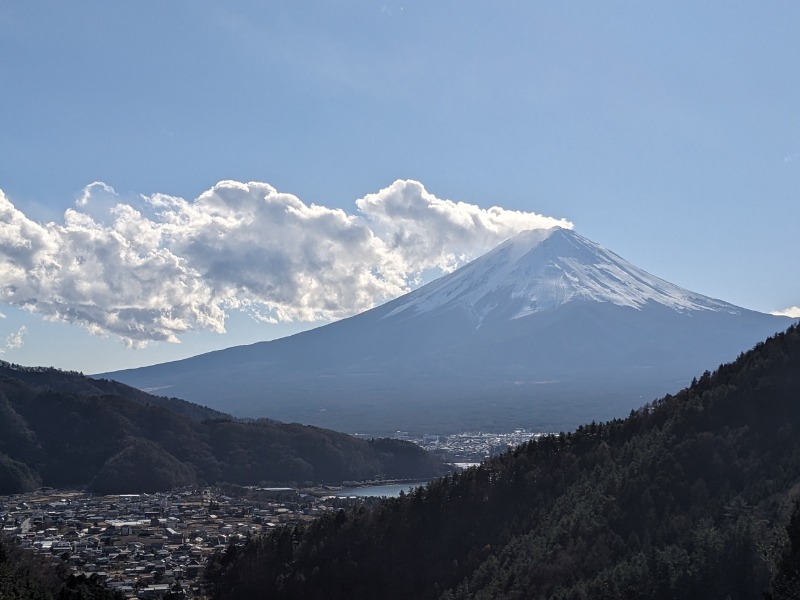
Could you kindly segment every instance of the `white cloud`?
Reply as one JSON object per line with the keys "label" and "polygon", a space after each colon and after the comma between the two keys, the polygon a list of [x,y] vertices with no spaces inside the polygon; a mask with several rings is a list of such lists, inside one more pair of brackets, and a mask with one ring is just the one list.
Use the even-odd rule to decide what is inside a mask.
{"label": "white cloud", "polygon": [[800,318],[800,307],[794,306],[778,311],[773,311],[771,314],[779,316],[785,316],[793,318]]}
{"label": "white cloud", "polygon": [[24,342],[24,336],[27,330],[25,326],[21,326],[17,331],[8,335],[3,346],[0,346],[0,356],[9,350],[20,348]]}
{"label": "white cloud", "polygon": [[176,341],[178,334],[200,326],[222,331],[225,314],[215,302],[210,290],[186,262],[163,245],[148,245],[148,239],[138,238],[125,228],[126,218],[137,211],[128,206],[118,206],[112,210],[117,217],[111,226],[100,224],[88,214],[72,209],[66,210],[63,225],[51,223],[41,226],[29,220],[0,193],[0,299],[41,314],[46,318],[81,323],[93,332],[115,334],[133,344],[154,340]]}
{"label": "white cloud", "polygon": [[279,192],[266,183],[222,181],[193,201],[161,194],[123,199],[108,185],[97,181],[86,187],[73,208],[66,210],[63,224],[32,222],[0,192],[0,301],[27,308],[48,318],[80,323],[96,334],[115,334],[134,346],[152,340],[178,341],[181,333],[197,328],[223,332],[227,310],[245,310],[261,319],[273,321],[338,319],[359,312],[407,291],[429,269],[448,271],[490,249],[521,230],[556,226],[571,227],[571,223],[531,213],[482,207],[436,198],[415,181],[397,181],[390,186],[356,201],[356,214],[304,202],[293,195]]}
{"label": "white cloud", "polygon": [[449,271],[497,245],[522,230],[558,227],[572,228],[571,222],[542,216],[535,213],[506,210],[495,206],[486,210],[471,204],[440,199],[429,193],[419,182],[398,180],[388,187],[358,200],[356,204],[371,228],[385,243],[389,251],[398,255],[407,263],[421,269],[434,267]]}

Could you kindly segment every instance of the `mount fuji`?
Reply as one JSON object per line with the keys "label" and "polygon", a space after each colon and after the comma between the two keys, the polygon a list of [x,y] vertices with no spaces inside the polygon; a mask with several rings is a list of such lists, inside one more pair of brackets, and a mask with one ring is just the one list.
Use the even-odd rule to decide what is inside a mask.
{"label": "mount fuji", "polygon": [[522,232],[471,263],[414,291],[359,315],[282,339],[208,353],[179,361],[101,375],[143,389],[154,389],[239,416],[260,417],[311,424],[347,431],[381,434],[398,430],[442,433],[469,430],[507,430],[518,426],[553,431],[593,420],[621,416],[655,398],[686,386],[692,377],[732,359],[766,337],[789,326],[791,319],[756,312],[685,290],[646,272],[571,230],[554,228]]}

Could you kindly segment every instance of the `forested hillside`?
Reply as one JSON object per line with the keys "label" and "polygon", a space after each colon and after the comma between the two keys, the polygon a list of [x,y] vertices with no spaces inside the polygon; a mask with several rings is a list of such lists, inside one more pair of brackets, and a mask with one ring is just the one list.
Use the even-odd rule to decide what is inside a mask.
{"label": "forested hillside", "polygon": [[197,404],[173,397],[156,396],[116,381],[105,379],[95,379],[73,371],[65,371],[50,367],[28,367],[0,361],[0,376],[19,380],[40,391],[47,390],[89,397],[100,396],[123,396],[129,400],[147,406],[159,406],[198,421],[217,418],[230,418],[228,414]]}
{"label": "forested hillside", "polygon": [[800,489],[800,329],[795,325],[714,372],[705,372],[691,387],[647,405],[623,419],[583,426],[575,431],[541,438],[459,475],[438,480],[406,496],[366,509],[340,513],[305,526],[288,527],[250,542],[243,550],[232,548],[212,564],[208,573],[216,599],[273,598],[439,598],[443,600],[517,598],[759,598],[766,592],[777,598],[800,597],[797,574],[800,545],[800,514],[790,519],[793,499]]}
{"label": "forested hillside", "polygon": [[131,388],[110,382],[82,381],[79,374],[61,374],[51,369],[5,369],[0,376],[0,495],[30,490],[40,486],[87,488],[97,492],[151,492],[186,485],[228,482],[236,484],[326,482],[369,479],[382,475],[391,478],[429,478],[443,473],[443,465],[413,444],[385,439],[361,440],[345,434],[319,428],[264,420],[250,423],[238,422],[225,415],[200,421],[185,415],[202,416],[204,407],[149,396],[135,389],[133,399],[126,394]]}

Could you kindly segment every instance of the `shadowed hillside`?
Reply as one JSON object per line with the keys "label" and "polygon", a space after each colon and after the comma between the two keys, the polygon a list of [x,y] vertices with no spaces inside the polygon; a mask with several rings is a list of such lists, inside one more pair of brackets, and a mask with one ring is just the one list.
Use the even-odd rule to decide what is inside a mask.
{"label": "shadowed hillside", "polygon": [[198,421],[216,418],[231,418],[228,414],[197,404],[173,397],[156,396],[116,381],[86,377],[81,373],[48,367],[27,367],[0,360],[0,377],[9,377],[23,382],[38,390],[50,390],[90,397],[99,396],[123,396],[136,403],[148,406],[158,406]]}

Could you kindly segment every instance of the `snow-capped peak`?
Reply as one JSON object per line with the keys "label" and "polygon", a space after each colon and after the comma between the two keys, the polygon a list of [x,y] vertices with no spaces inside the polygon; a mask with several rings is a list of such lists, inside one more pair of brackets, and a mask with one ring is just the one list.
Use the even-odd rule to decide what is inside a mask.
{"label": "snow-capped peak", "polygon": [[698,310],[737,313],[740,309],[730,304],[691,292],[645,272],[610,251],[570,230],[555,227],[550,229],[523,231],[481,257],[390,304],[386,318],[410,311],[421,313],[459,307],[474,316],[478,326],[490,314],[508,318],[518,318],[538,312],[550,310],[576,300],[611,303],[639,309],[648,303],[657,303],[681,312]]}

